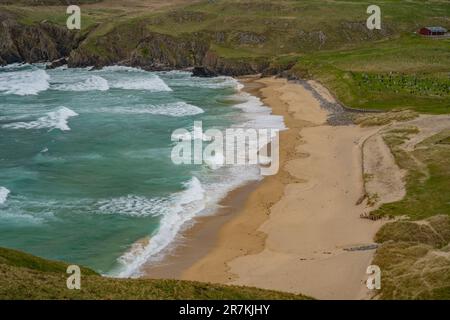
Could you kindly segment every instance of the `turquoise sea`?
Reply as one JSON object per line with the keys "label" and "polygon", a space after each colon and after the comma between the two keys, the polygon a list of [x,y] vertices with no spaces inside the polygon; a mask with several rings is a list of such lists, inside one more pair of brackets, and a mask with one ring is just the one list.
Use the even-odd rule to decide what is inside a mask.
{"label": "turquoise sea", "polygon": [[197,216],[213,214],[220,200],[232,189],[249,181],[260,179],[258,167],[229,167],[213,170],[205,165],[174,165],[170,157],[174,144],[171,140],[171,133],[178,128],[192,129],[194,121],[202,121],[204,130],[211,128],[224,129],[231,126],[258,127],[282,127],[282,119],[270,115],[270,110],[262,105],[258,99],[240,91],[240,84],[232,78],[222,77],[206,79],[194,78],[187,72],[154,73],[127,67],[113,66],[98,70],[60,68],[46,71],[44,65],[10,65],[0,68],[0,247],[16,248],[40,256],[88,266],[104,274],[126,277],[139,275],[139,268],[145,263],[158,262],[172,247],[172,243],[184,228],[189,227]]}

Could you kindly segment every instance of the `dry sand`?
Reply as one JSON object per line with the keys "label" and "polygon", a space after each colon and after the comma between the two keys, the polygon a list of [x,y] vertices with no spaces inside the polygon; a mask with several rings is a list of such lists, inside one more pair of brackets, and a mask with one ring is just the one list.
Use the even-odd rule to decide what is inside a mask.
{"label": "dry sand", "polygon": [[[331,126],[326,123],[328,112],[322,109],[312,93],[300,85],[280,79],[245,80],[247,90],[261,96],[266,105],[272,107],[274,114],[283,115],[289,130],[281,133],[280,142],[281,171],[277,175],[265,178],[246,199],[241,210],[221,227],[212,249],[181,274],[182,279],[243,285],[305,294],[322,299],[354,299],[369,298],[369,293],[365,287],[366,271],[373,257],[374,250],[353,250],[372,244],[374,235],[383,223],[360,218],[368,210],[366,202],[358,203],[365,191],[363,179],[363,158],[376,164],[367,166],[374,171],[393,170],[395,177],[380,178],[373,188],[382,190],[388,184],[398,192],[388,200],[400,200],[404,193],[401,174],[380,140],[376,140],[375,146],[361,152],[366,140],[375,136],[381,128],[362,128],[354,125],[342,126]],[[334,99],[319,83],[310,82],[313,88],[327,100]],[[379,160],[375,159],[380,148],[384,153]]]}

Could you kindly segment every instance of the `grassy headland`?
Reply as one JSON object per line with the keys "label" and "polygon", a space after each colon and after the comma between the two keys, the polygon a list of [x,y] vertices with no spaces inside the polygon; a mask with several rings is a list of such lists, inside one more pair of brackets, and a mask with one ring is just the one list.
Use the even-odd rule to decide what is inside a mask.
{"label": "grassy headland", "polygon": [[[353,0],[349,1],[325,0],[298,1],[236,0],[212,1],[166,1],[164,6],[159,2],[132,1],[128,6],[119,1],[106,0],[93,4],[82,4],[82,33],[88,37],[71,54],[72,66],[99,64],[128,63],[142,66],[177,68],[203,64],[221,73],[236,74],[264,72],[275,73],[285,71],[292,76],[316,79],[330,89],[341,102],[349,107],[364,109],[388,110],[398,108],[409,108],[425,113],[448,113],[450,104],[450,39],[433,40],[412,34],[422,26],[433,25],[449,27],[450,6],[444,0],[412,1],[385,0],[376,2],[382,9],[382,30],[369,31],[366,27],[368,1]],[[24,6],[22,2],[16,5],[8,5],[0,8],[16,15],[19,22],[29,26],[45,20],[65,26],[65,7],[51,6]]]}

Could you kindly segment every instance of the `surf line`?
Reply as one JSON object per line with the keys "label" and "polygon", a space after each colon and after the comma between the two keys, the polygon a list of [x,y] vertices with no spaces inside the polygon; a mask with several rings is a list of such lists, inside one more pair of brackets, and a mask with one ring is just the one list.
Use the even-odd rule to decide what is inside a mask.
{"label": "surf line", "polygon": [[[279,170],[279,129],[229,128],[225,130],[225,135],[221,130],[215,129],[209,129],[203,133],[202,121],[195,121],[192,133],[183,128],[175,130],[172,134],[171,140],[177,143],[172,150],[171,155],[172,162],[177,165],[198,165],[205,164],[214,170],[218,169],[226,165],[260,165],[261,173],[264,177],[277,174]],[[203,149],[203,142],[211,142]]]}

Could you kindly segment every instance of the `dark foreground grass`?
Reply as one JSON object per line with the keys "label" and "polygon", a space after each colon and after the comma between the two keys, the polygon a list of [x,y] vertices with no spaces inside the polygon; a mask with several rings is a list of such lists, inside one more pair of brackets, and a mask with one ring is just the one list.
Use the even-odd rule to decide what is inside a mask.
{"label": "dark foreground grass", "polygon": [[124,299],[144,299],[157,300],[196,299],[232,300],[266,300],[279,299],[288,300],[309,299],[304,296],[246,287],[227,286],[185,281],[169,280],[114,279],[100,276],[90,269],[82,268],[81,290],[67,290],[66,282],[68,275],[66,271],[68,264],[61,262],[51,261],[13,250],[0,248],[0,299]]}

